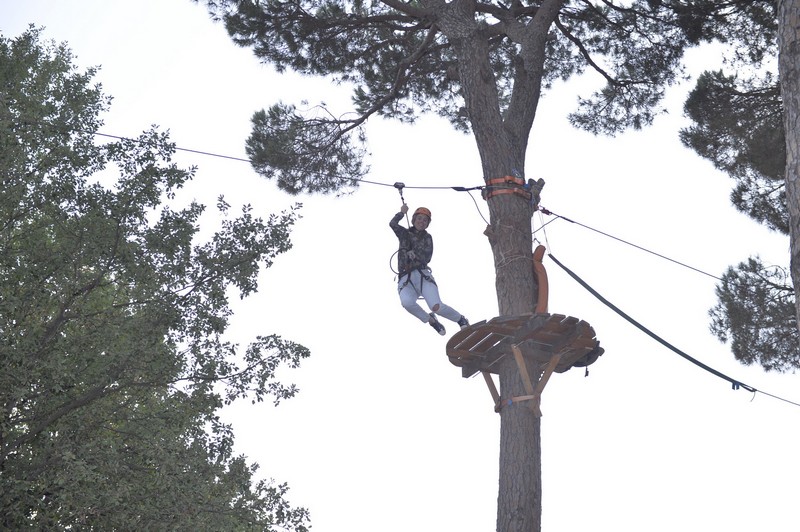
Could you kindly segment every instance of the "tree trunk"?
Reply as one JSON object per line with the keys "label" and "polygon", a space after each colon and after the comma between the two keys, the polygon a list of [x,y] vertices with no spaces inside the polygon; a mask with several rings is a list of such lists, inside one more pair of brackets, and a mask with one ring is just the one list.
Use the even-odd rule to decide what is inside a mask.
{"label": "tree trunk", "polygon": [[[497,520],[497,532],[539,532],[541,519],[541,479],[540,422],[528,407],[516,405],[501,409],[500,463]],[[514,194],[503,194],[488,199],[491,223],[486,232],[493,254],[496,274],[495,281],[499,313],[503,317],[533,313],[535,294],[532,266],[531,204],[521,196]],[[475,62],[460,61],[464,98],[481,158],[484,178],[488,180],[514,174],[523,178],[525,153],[530,123],[524,135],[512,133],[504,122],[497,107],[497,97],[487,62],[483,69],[475,68]],[[525,395],[524,385],[512,355],[508,352],[499,368],[500,392],[503,398]],[[468,39],[469,49],[461,57],[477,58],[483,52],[481,39]],[[485,105],[494,98],[494,106]]]}
{"label": "tree trunk", "polygon": [[[497,532],[537,532],[541,530],[542,486],[541,479],[541,452],[540,417],[536,416],[528,406],[528,402],[520,402],[505,406],[501,410],[500,466],[497,520]],[[516,396],[526,395],[514,358],[509,354],[501,361],[500,374],[500,385],[502,397],[507,399]]]}
{"label": "tree trunk", "polygon": [[790,221],[790,267],[795,296],[796,316],[800,327],[800,71],[800,8],[797,0],[781,0],[779,4],[778,21],[779,56],[779,73],[784,111],[784,126],[786,138],[786,195]]}
{"label": "tree trunk", "polygon": [[[512,175],[524,178],[526,149],[540,94],[547,29],[555,17],[562,0],[547,0],[539,10],[532,31],[521,31],[517,40],[522,50],[515,63],[514,93],[505,115],[501,112],[494,74],[490,65],[488,39],[485,26],[476,23],[469,2],[444,3],[437,23],[450,42],[458,58],[458,73],[466,109],[481,159],[483,175],[485,180]],[[500,461],[497,532],[539,532],[541,528],[541,465],[540,420],[523,401],[501,409]],[[531,203],[521,195],[505,194],[489,198],[490,224],[486,231],[493,254],[496,273],[495,282],[500,316],[533,314],[535,295],[532,262]],[[499,367],[500,395],[506,399],[527,394],[512,353],[507,353]]]}
{"label": "tree trunk", "polygon": [[[500,460],[497,532],[539,532],[541,518],[541,468],[539,419],[525,406],[512,406],[501,410]],[[532,206],[523,197],[513,194],[503,194],[488,199],[491,225],[485,230],[493,253],[496,274],[495,281],[499,313],[502,317],[532,313],[535,296],[532,268],[532,234],[531,230]],[[524,145],[515,147],[504,130],[499,111],[483,105],[494,86],[483,78],[486,74],[464,67],[462,71],[462,83],[474,90],[464,92],[468,111],[481,156],[485,180],[513,174],[524,175]],[[508,353],[499,369],[500,393],[503,398],[525,395],[523,383],[512,354]]]}
{"label": "tree trunk", "polygon": [[[499,487],[497,518],[497,532],[536,532],[540,531],[542,490],[541,479],[540,418],[534,415],[526,401],[503,407],[500,412],[501,420]],[[489,200],[492,224],[487,231],[495,261],[497,298],[500,315],[519,315],[532,313],[535,296],[532,270],[531,205],[519,196],[511,194],[494,197]],[[502,361],[499,368],[500,394],[505,399],[527,394],[514,358],[509,352]],[[532,374],[536,374],[536,368],[528,367]]]}

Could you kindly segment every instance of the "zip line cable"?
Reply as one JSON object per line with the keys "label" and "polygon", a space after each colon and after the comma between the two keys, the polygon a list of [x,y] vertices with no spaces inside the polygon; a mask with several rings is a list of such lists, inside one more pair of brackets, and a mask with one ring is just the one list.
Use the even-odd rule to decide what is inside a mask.
{"label": "zip line cable", "polygon": [[[538,210],[544,214],[555,217],[534,231],[534,234],[557,219],[561,219],[580,226],[640,250],[712,278],[719,281],[723,280],[722,278],[681,262],[628,241],[551,211],[541,205]],[[391,184],[357,178],[338,176],[343,179],[380,186],[398,188],[402,195],[402,188],[422,190],[453,190],[459,192],[467,192],[484,222],[490,225],[470,191],[483,190],[486,186],[465,187],[461,186],[411,186],[400,183]],[[244,162],[250,162],[250,160],[238,157],[223,155],[205,151],[177,147],[174,149],[186,152]],[[122,140],[135,141],[135,139],[95,132],[95,135]]]}
{"label": "zip line cable", "polygon": [[[251,163],[249,159],[221,154],[205,151],[180,147],[176,146],[175,149],[181,151],[242,162]],[[404,188],[414,189],[441,190],[446,190],[450,189],[458,191],[465,191],[480,190],[487,187],[483,185],[470,187],[456,186],[407,186],[403,184]],[[361,178],[356,178],[345,176],[333,176],[341,179],[381,186],[396,188],[399,183],[392,184],[372,181]],[[138,140],[133,138],[97,132],[93,132],[94,135],[119,140],[123,140],[133,142],[138,142]]]}
{"label": "zip line cable", "polygon": [[716,376],[731,383],[733,391],[742,388],[753,393],[761,393],[770,397],[783,401],[792,405],[800,407],[800,403],[785,399],[780,397],[757,389],[751,386],[730,377],[694,358],[660,337],[624,312],[613,304],[599,293],[576,274],[563,264],[550,253],[547,253],[549,257],[571,277],[604,304],[630,323],[655,340],[695,365]]}
{"label": "zip line cable", "polygon": [[[685,359],[717,377],[730,382],[734,390],[742,388],[753,393],[759,393],[790,404],[800,407],[799,403],[762,391],[726,375],[692,357],[663,339],[621,310],[605,298],[557,259],[549,252],[549,257],[571,277],[599,300],[630,323],[655,340]],[[538,209],[540,213],[555,217],[534,230],[534,234],[556,220],[561,219],[620,242],[640,250],[712,278],[721,281],[719,277],[628,241],[551,211],[542,206]],[[343,176],[339,176],[343,179],[369,184],[396,188],[400,192],[401,200],[405,203],[402,192],[403,188],[426,190],[451,190],[468,193],[484,222],[488,223],[471,191],[486,189],[486,186],[465,187],[461,186],[407,186],[401,182],[391,184]],[[176,147],[175,150],[250,163],[249,159],[218,154],[205,151]],[[135,141],[135,139],[95,132],[95,135],[122,140]]]}
{"label": "zip line cable", "polygon": [[[250,160],[244,158],[213,153],[210,152],[178,147],[176,145],[175,150],[203,155],[226,159],[240,161],[250,163]],[[137,139],[108,134],[97,132],[93,132],[94,135],[113,139],[137,142]]]}
{"label": "zip line cable", "polygon": [[[554,255],[548,252],[549,257],[571,277],[599,300],[627,321],[658,342],[685,359],[712,374],[730,383],[735,391],[742,388],[754,394],[759,393],[795,406],[800,407],[799,403],[762,391],[726,375],[694,358],[657,335],[617,307],[605,298],[557,259]],[[722,281],[720,277],[681,262],[628,241],[551,211],[542,206],[538,208],[539,213],[556,217],[544,223],[540,227],[533,231],[534,235],[551,223],[559,219],[572,223],[617,241],[717,280]],[[343,179],[362,183],[395,188],[400,192],[401,200],[405,203],[402,192],[403,188],[422,190],[451,190],[468,193],[482,219],[489,224],[471,192],[475,190],[483,190],[490,187],[484,185],[471,187],[455,186],[408,186],[402,183],[391,184],[344,176],[337,176]],[[225,155],[204,151],[178,147],[176,145],[176,150],[197,154],[250,163],[249,159]],[[136,141],[135,139],[102,133],[94,132],[95,135],[119,140]]]}
{"label": "zip line cable", "polygon": [[[422,190],[454,190],[460,192],[467,192],[474,204],[484,222],[488,225],[489,223],[480,208],[471,191],[487,188],[485,185],[480,185],[471,187],[455,186],[408,186],[402,183],[397,183],[391,184],[368,180],[361,178],[355,178],[344,176],[337,176],[342,179],[379,186],[392,187],[397,188],[400,192],[401,198],[405,204],[402,193],[403,188]],[[175,146],[175,150],[191,153],[232,160],[250,163],[249,159],[238,157],[219,154],[211,152],[179,147]],[[136,142],[136,139],[98,132],[94,132],[95,135],[103,137]]]}
{"label": "zip line cable", "polygon": [[704,271],[663,255],[627,241],[576,221],[561,215],[554,213],[543,207],[540,207],[540,211],[545,214],[555,216],[555,217],[580,226],[633,247],[684,267],[695,271],[699,273],[710,277],[717,280],[722,281],[723,279],[717,276]]}
{"label": "zip line cable", "polygon": [[[553,212],[540,205],[538,211],[544,214],[555,217],[534,231],[534,234],[557,219],[561,219],[577,225],[645,252],[719,281],[724,279],[707,272],[615,236],[564,216]],[[459,192],[467,192],[472,200],[479,214],[485,223],[490,225],[470,191],[483,190],[490,187],[486,185],[481,185],[469,187],[459,186],[411,186],[400,183],[393,184],[367,180],[362,178],[356,178],[344,176],[336,176],[342,179],[379,186],[397,188],[403,193],[401,188],[422,190],[453,190]],[[250,163],[250,159],[219,154],[205,151],[176,147],[176,150],[203,155]],[[93,132],[95,135],[105,137],[136,142],[136,139],[97,132]],[[399,184],[403,187],[398,188]]]}
{"label": "zip line cable", "polygon": [[[554,219],[542,224],[542,226],[535,230],[534,234],[557,219],[561,219],[577,225],[640,250],[717,280],[722,281],[720,277],[648,249],[587,225],[551,211],[541,205],[538,210],[544,214],[555,217]],[[337,176],[343,179],[380,186],[398,188],[401,184],[403,188],[423,190],[451,190],[468,193],[484,223],[489,224],[480,208],[471,191],[484,189],[488,186],[475,186],[471,187],[455,186],[410,186],[400,183],[391,184],[344,176]],[[205,151],[176,147],[175,150],[250,163],[250,160],[238,157],[223,155]],[[136,139],[95,132],[95,135],[121,140],[136,141]]]}
{"label": "zip line cable", "polygon": [[[557,219],[562,219],[623,243],[650,254],[710,277],[716,280],[723,281],[720,277],[714,275],[666,256],[602,231],[553,212],[540,205],[538,210],[544,214],[556,217],[534,231],[537,232]],[[468,192],[479,214],[485,223],[489,224],[474,197],[470,192],[487,188],[486,184],[471,187],[457,186],[410,186],[399,182],[392,184],[344,176],[337,176],[343,179],[380,186],[396,188],[400,191],[401,199],[403,198],[402,189],[433,190],[453,190],[459,192]],[[203,155],[250,163],[248,159],[192,149],[176,147],[176,150]],[[136,141],[136,139],[103,133],[95,132],[95,135],[121,140]]]}

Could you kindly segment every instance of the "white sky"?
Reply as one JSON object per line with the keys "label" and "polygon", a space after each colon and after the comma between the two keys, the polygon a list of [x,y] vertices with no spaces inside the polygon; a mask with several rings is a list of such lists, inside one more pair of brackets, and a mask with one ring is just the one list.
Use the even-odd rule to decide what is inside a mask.
{"label": "white sky", "polygon": [[[198,199],[211,207],[220,193],[234,206],[249,202],[265,216],[301,200],[303,217],[293,232],[294,248],[262,275],[260,293],[237,305],[230,336],[245,345],[254,335],[276,333],[310,347],[313,356],[299,369],[282,376],[301,387],[299,396],[279,406],[241,402],[224,413],[236,430],[238,450],[260,464],[263,476],[289,483],[291,503],[309,508],[317,532],[489,531],[495,529],[500,421],[482,378],[464,379],[445,357],[445,339],[401,309],[389,263],[397,242],[387,223],[401,204],[395,189],[367,184],[351,197],[290,197],[254,173],[247,163],[179,152],[178,163],[199,166],[197,179],[180,200]],[[606,352],[585,377],[581,368],[552,376],[542,401],[543,531],[550,532],[593,530],[621,532],[796,531],[798,527],[800,408],[763,395],[731,390],[730,384],[692,365],[626,323],[545,258],[551,284],[550,311],[582,318],[594,327]],[[68,42],[80,66],[103,65],[98,79],[114,100],[102,133],[133,137],[153,123],[169,130],[178,147],[243,157],[251,113],[278,101],[347,102],[348,92],[320,80],[273,74],[245,49],[235,48],[222,27],[211,22],[203,7],[186,0],[0,0],[0,30],[6,38],[18,35],[30,23],[46,27],[45,37]],[[574,105],[578,83],[560,85],[540,103],[527,160],[527,176],[547,180],[541,204],[557,213],[715,275],[756,253],[768,263],[788,264],[788,242],[736,212],[727,200],[733,182],[678,143],[684,87],[670,92],[671,113],[646,130],[609,140],[571,129],[564,118]],[[466,192],[415,189],[411,186],[473,186],[482,184],[475,141],[454,131],[443,120],[428,118],[411,127],[373,119],[368,127],[373,181],[406,184],[405,198],[412,208],[424,204],[434,212],[430,230],[437,246],[432,265],[444,300],[474,322],[497,315],[492,259],[481,217]],[[666,340],[719,371],[764,391],[798,402],[797,377],[742,367],[708,331],[708,309],[715,304],[715,280],[559,219],[545,228],[549,251],[612,302]]]}

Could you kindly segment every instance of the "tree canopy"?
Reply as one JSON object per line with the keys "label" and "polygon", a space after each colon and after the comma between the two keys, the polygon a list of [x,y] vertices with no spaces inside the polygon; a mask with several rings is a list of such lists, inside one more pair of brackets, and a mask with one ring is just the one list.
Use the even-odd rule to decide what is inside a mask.
{"label": "tree canopy", "polygon": [[296,367],[309,352],[302,346],[274,335],[259,336],[244,348],[224,338],[231,315],[229,297],[235,289],[242,298],[258,290],[257,274],[290,248],[289,232],[297,216],[296,208],[263,220],[245,205],[237,216],[221,196],[216,204],[222,224],[208,241],[199,240],[200,218],[206,207],[195,202],[181,208],[168,201],[192,178],[195,170],[178,168],[170,159],[176,147],[155,127],[136,138],[100,144],[94,138],[110,100],[93,81],[97,69],[79,72],[67,47],[42,40],[39,30],[32,28],[15,39],[0,37],[0,319],[0,399],[0,526],[5,529],[307,530],[308,511],[288,505],[286,485],[256,478],[257,465],[233,453],[233,432],[218,416],[219,407],[240,398],[280,401],[292,397],[298,390],[275,379],[278,367]]}
{"label": "tree canopy", "polygon": [[[448,119],[457,130],[474,132],[483,154],[482,123],[491,121],[513,146],[515,160],[523,155],[540,94],[555,82],[590,69],[598,73],[606,85],[580,102],[570,121],[595,133],[615,133],[629,127],[640,128],[648,125],[659,112],[665,87],[681,79],[681,57],[691,42],[688,34],[692,24],[668,5],[653,1],[619,5],[609,2],[501,2],[424,0],[416,1],[239,1],[207,0],[212,15],[223,22],[235,43],[252,48],[255,55],[281,72],[288,69],[308,75],[327,76],[334,82],[353,85],[353,113],[337,115],[322,103],[302,113],[294,103],[279,102],[253,116],[253,132],[246,146],[255,168],[289,192],[325,192],[349,186],[368,169],[363,158],[364,122],[374,114],[412,123],[421,113],[431,112]],[[521,171],[524,161],[516,160],[505,163]]]}
{"label": "tree canopy", "polygon": [[[770,229],[790,235],[790,217],[787,201],[787,142],[784,124],[784,102],[778,69],[779,27],[776,1],[757,2],[706,2],[688,5],[685,9],[703,39],[720,41],[726,47],[722,65],[700,75],[684,106],[685,113],[692,121],[692,125],[680,132],[682,142],[735,181],[730,200],[737,209]],[[729,341],[733,355],[744,364],[757,363],[767,370],[788,371],[800,367],[800,334],[795,310],[797,297],[788,268],[766,264],[755,255],[726,271],[717,289],[718,304],[710,310],[712,330],[721,341]]]}

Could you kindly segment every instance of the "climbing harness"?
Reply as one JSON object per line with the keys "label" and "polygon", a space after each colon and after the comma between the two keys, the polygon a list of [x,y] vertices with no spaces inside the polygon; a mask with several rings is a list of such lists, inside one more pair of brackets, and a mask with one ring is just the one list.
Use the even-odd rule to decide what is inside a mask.
{"label": "climbing harness", "polygon": [[[429,282],[436,285],[435,281],[432,276],[423,272],[424,268],[419,268],[408,270],[403,272],[399,271],[395,272],[392,263],[395,257],[401,249],[397,249],[390,257],[389,262],[391,271],[397,275],[398,290],[403,290],[410,282],[419,295],[417,299],[423,299],[422,292],[424,282]],[[403,194],[403,190],[406,186],[401,182],[396,182],[394,185],[400,195],[403,206],[406,204]],[[411,275],[415,271],[419,271],[420,275],[420,286],[418,289],[411,282]],[[419,207],[413,214],[412,218],[418,214],[423,214],[431,218],[431,211],[424,207]],[[406,216],[407,228],[412,228],[406,211]],[[405,276],[405,282],[402,281]]]}
{"label": "climbing harness", "polygon": [[[405,276],[405,282],[397,289],[401,290],[409,284],[411,284],[415,289],[420,294],[422,294],[422,290],[423,286],[426,281],[433,284],[433,285],[438,286],[435,281],[433,277],[425,273],[425,269],[429,269],[418,268],[416,269],[410,270],[398,275],[398,285],[402,280]],[[411,280],[411,275],[414,271],[418,271],[420,274],[420,286],[418,290]]]}

